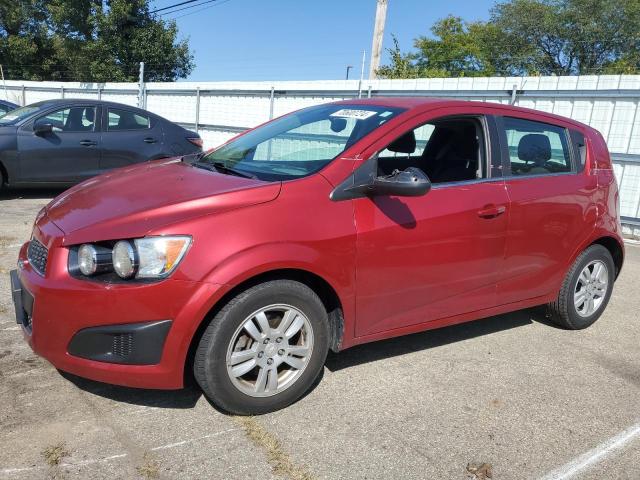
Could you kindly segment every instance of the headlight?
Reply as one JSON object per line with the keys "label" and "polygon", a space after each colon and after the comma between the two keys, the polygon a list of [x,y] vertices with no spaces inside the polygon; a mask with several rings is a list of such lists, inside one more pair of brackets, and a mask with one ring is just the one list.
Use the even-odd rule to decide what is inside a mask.
{"label": "headlight", "polygon": [[150,237],[134,240],[139,263],[136,278],[162,278],[170,275],[177,266],[183,257],[190,243],[191,238],[186,236],[170,236],[165,237]]}
{"label": "headlight", "polygon": [[83,244],[78,251],[78,255],[77,266],[81,273],[86,276],[90,276],[99,273],[111,270],[111,259],[112,255],[110,249],[101,246],[89,244]]}
{"label": "headlight", "polygon": [[78,251],[78,266],[82,274],[86,276],[92,275],[96,272],[97,268],[97,254],[96,250],[94,246],[89,244],[83,244]]}
{"label": "headlight", "polygon": [[118,241],[114,247],[112,255],[113,267],[117,275],[124,279],[131,278],[135,273],[137,264],[136,257],[136,253],[133,247],[129,241]]}
{"label": "headlight", "polygon": [[122,240],[115,243],[111,249],[109,245],[101,244],[83,244],[77,250],[73,249],[69,259],[69,270],[72,275],[80,273],[84,276],[94,276],[99,273],[114,272],[122,279],[160,279],[169,276],[176,268],[184,256],[191,242],[191,236],[158,236],[131,240]]}

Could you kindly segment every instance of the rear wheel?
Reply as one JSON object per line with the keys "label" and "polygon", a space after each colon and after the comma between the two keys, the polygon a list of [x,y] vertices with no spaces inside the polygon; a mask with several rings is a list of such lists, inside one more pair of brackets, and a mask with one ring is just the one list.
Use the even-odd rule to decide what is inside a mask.
{"label": "rear wheel", "polygon": [[299,399],[312,385],[322,369],[328,350],[328,324],[326,311],[319,297],[306,285],[291,280],[276,280],[257,285],[241,293],[227,303],[213,319],[205,331],[197,347],[194,364],[194,375],[207,397],[217,406],[229,412],[239,414],[261,414],[284,408]]}
{"label": "rear wheel", "polygon": [[579,255],[566,276],[556,301],[549,304],[550,317],[556,324],[569,329],[582,329],[591,325],[601,316],[610,298],[615,277],[615,266],[610,252],[601,245],[592,245]]}

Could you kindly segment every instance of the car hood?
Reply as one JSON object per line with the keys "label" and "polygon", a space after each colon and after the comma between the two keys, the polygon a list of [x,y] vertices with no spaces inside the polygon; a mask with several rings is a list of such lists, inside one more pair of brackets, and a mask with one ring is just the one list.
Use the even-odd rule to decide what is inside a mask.
{"label": "car hood", "polygon": [[281,182],[268,182],[217,173],[195,167],[177,160],[162,160],[120,169],[88,180],[57,196],[45,209],[44,214],[65,233],[64,244],[117,239],[143,236],[155,228],[200,216],[267,202],[278,198]]}

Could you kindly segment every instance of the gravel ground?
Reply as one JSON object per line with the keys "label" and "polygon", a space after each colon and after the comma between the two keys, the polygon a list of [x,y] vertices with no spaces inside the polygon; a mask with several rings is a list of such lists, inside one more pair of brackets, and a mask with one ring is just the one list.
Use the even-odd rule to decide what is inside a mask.
{"label": "gravel ground", "polygon": [[557,478],[638,479],[640,451],[640,293],[640,247],[628,245],[626,263],[604,316],[591,328],[578,332],[564,331],[547,324],[541,311],[532,309],[448,328],[362,346],[329,357],[322,381],[310,394],[288,409],[262,417],[242,418],[226,416],[216,411],[196,389],[169,392],[147,391],[111,386],[62,375],[28,348],[13,318],[8,271],[14,267],[19,245],[28,239],[35,214],[56,192],[11,192],[0,198],[0,478],[167,479],[181,478],[386,479],[463,479],[471,476],[467,469],[478,468],[477,478],[482,478],[490,465],[493,479]]}

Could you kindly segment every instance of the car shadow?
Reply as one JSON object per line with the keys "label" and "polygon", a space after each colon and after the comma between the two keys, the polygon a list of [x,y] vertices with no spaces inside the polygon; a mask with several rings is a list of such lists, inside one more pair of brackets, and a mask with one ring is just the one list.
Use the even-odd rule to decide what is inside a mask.
{"label": "car shadow", "polygon": [[[327,369],[332,372],[371,362],[441,346],[536,323],[542,323],[554,328],[559,328],[547,319],[543,308],[538,307],[475,321],[361,345],[351,348],[337,354],[330,351],[325,364]],[[58,371],[63,377],[85,392],[115,401],[137,405],[159,408],[192,409],[203,394],[193,379],[187,378],[187,386],[180,390],[169,391],[141,389],[112,385],[86,379],[64,372]],[[311,387],[302,398],[310,394],[320,382],[324,374],[324,368]],[[206,399],[213,408],[224,414],[229,414],[222,410]]]}
{"label": "car shadow", "polygon": [[48,188],[38,189],[34,188],[32,189],[22,188],[18,189],[2,188],[0,191],[0,201],[4,200],[23,199],[50,199],[54,198],[67,189],[64,188]]}
{"label": "car shadow", "polygon": [[184,409],[188,409],[193,408],[202,394],[201,390],[195,385],[190,385],[180,390],[160,390],[144,389],[112,385],[82,378],[59,370],[61,376],[75,385],[75,386],[88,393],[115,401],[135,405],[159,408]]}
{"label": "car shadow", "polygon": [[541,323],[554,328],[560,328],[547,319],[545,310],[542,306],[510,313],[413,334],[356,346],[339,353],[330,352],[325,365],[332,372],[367,363],[397,356],[438,347],[466,340],[536,323]]}

